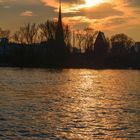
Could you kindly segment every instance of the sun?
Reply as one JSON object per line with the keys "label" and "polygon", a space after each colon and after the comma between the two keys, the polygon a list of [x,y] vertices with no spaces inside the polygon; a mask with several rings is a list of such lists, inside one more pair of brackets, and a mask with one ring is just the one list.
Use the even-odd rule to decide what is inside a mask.
{"label": "sun", "polygon": [[85,3],[86,7],[96,6],[97,5],[103,2],[103,0],[85,0]]}

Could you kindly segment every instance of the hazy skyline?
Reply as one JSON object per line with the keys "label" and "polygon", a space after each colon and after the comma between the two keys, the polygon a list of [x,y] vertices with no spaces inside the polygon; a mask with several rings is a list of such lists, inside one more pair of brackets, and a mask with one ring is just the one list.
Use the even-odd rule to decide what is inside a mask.
{"label": "hazy skyline", "polygon": [[[112,34],[121,33],[125,33],[137,41],[140,41],[140,35],[139,37],[140,29],[140,1],[138,0],[62,0],[62,4],[63,20],[64,23],[68,23],[72,28],[81,29],[79,28],[91,27],[97,30],[101,30],[105,32],[108,37],[109,35],[109,38]],[[25,1],[17,0],[0,0],[0,19],[1,17],[0,27],[5,29],[9,29],[12,31],[16,31],[22,25],[26,23],[31,22],[41,23],[47,20],[48,19],[56,19],[58,14],[58,0],[23,0]]]}

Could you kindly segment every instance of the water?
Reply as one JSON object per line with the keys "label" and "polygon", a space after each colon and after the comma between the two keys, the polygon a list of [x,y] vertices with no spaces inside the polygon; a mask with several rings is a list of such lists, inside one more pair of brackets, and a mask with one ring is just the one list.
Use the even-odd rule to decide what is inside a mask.
{"label": "water", "polygon": [[3,140],[65,140],[92,140],[109,139],[126,140],[133,139],[131,140],[140,139],[140,71],[132,70],[94,70],[84,69],[56,70],[52,69],[48,70],[44,69],[27,69],[5,68],[0,68],[0,139]]}

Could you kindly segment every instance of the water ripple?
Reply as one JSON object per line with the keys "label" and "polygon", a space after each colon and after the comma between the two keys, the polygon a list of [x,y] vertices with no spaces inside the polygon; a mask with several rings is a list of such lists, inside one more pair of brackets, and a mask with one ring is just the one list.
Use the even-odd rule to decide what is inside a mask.
{"label": "water ripple", "polygon": [[117,139],[136,140],[140,138],[140,92],[140,88],[139,84],[140,80],[140,72],[131,70],[95,70],[81,69],[60,70],[28,69],[0,68],[0,140],[16,140],[21,139],[36,140],[40,139],[45,140],[89,140],[112,139]]}

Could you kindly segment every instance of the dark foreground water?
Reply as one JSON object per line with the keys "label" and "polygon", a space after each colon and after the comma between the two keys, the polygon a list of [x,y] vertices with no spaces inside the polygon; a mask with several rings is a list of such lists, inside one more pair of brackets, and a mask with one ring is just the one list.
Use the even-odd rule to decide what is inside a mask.
{"label": "dark foreground water", "polygon": [[91,140],[110,139],[127,140],[131,139],[133,140],[137,139],[140,140],[140,71],[130,70],[97,70],[81,69],[61,70],[29,69],[3,68],[0,68],[0,140]]}

